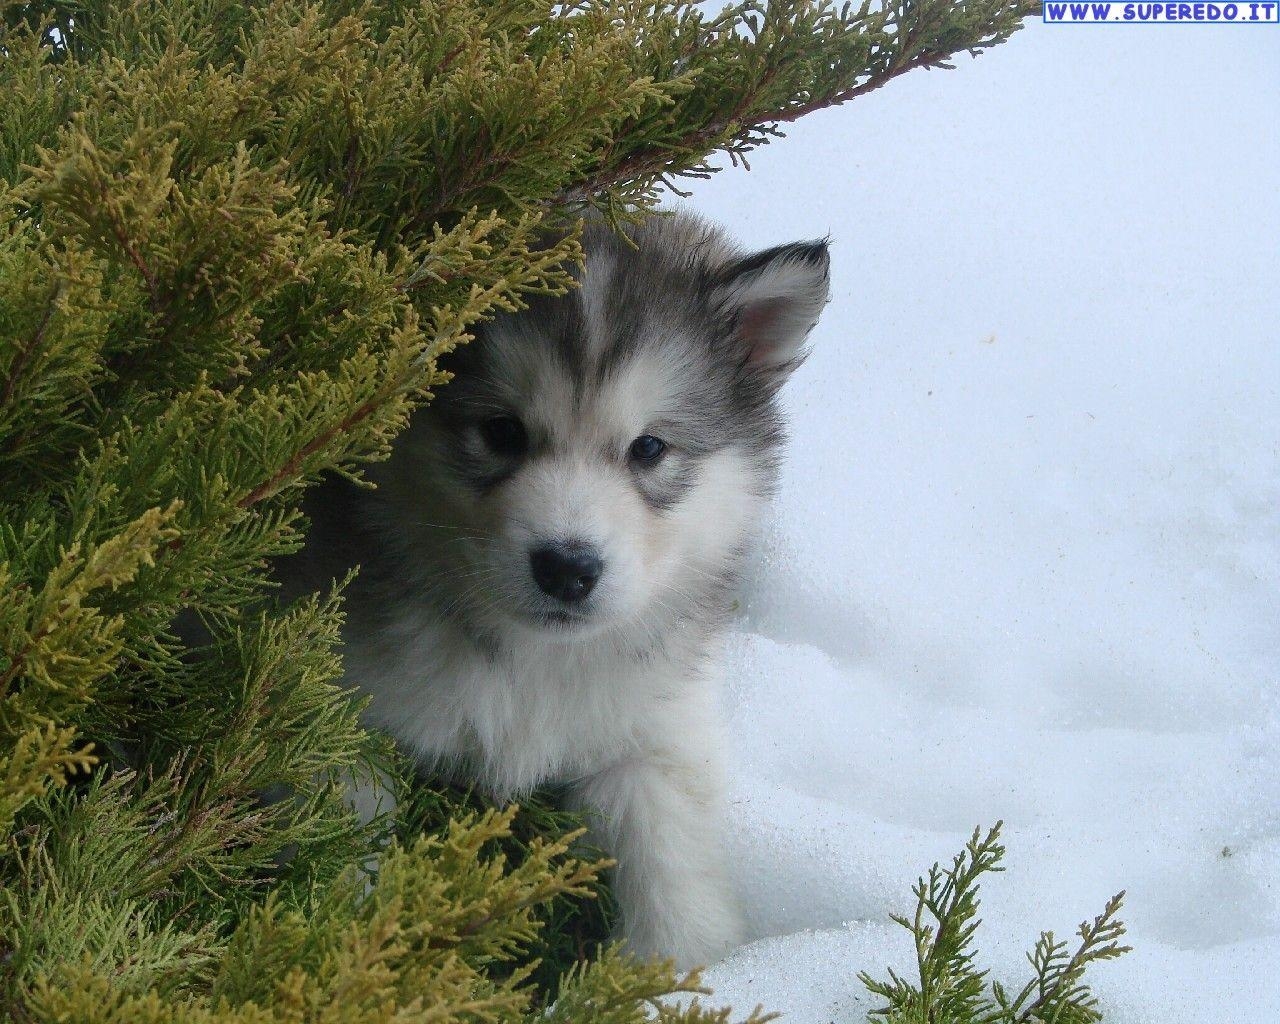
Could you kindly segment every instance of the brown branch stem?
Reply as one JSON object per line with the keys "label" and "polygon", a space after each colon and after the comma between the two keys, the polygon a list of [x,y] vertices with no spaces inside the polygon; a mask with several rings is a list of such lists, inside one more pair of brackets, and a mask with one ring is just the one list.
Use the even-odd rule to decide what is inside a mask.
{"label": "brown branch stem", "polygon": [[45,312],[28,342],[20,348],[6,376],[3,387],[0,391],[0,409],[6,407],[12,400],[18,380],[45,337],[55,309],[55,304],[61,290],[61,284],[55,284],[48,300]]}
{"label": "brown branch stem", "polygon": [[274,493],[282,483],[299,471],[303,462],[341,434],[345,433],[377,411],[392,395],[384,394],[367,400],[341,420],[318,435],[292,455],[276,472],[249,492],[237,502],[237,508],[246,509]]}
{"label": "brown branch stem", "polygon": [[735,125],[739,134],[767,126],[789,123],[818,110],[843,104],[880,88],[901,75],[920,68],[944,67],[954,51],[924,49],[913,57],[891,65],[885,70],[839,92],[818,97],[804,103],[752,115],[744,120],[737,120],[750,101],[740,102],[730,115],[710,122],[686,136],[678,146],[653,146],[639,150],[567,193],[568,197],[583,196],[645,173],[659,173],[669,161],[672,149],[702,150],[710,142]]}
{"label": "brown branch stem", "polygon": [[148,288],[152,312],[158,312],[161,305],[158,284],[154,274],[147,265],[138,249],[109,203],[109,198],[105,187],[98,191],[104,206],[108,209],[112,234],[131,262],[143,278]]}

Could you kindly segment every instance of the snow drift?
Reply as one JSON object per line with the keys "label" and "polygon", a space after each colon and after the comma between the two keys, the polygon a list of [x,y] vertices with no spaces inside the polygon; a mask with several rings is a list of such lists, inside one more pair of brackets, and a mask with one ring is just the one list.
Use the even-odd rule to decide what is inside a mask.
{"label": "snow drift", "polygon": [[909,966],[909,937],[887,915],[912,908],[911,883],[929,864],[958,852],[974,826],[1006,820],[1007,872],[985,883],[980,944],[995,977],[1024,978],[1022,955],[1042,928],[1066,934],[1123,888],[1133,953],[1091,975],[1110,1022],[1280,1020],[1280,401],[1280,120],[1280,39],[1266,29],[1034,26],[957,72],[914,74],[850,106],[805,119],[786,141],[756,156],[754,173],[726,172],[696,190],[692,204],[754,246],[832,234],[833,300],[787,395],[794,439],[781,493],[730,647],[727,702],[734,738],[731,844],[739,886],[759,940],[710,972],[717,997],[745,1008],[759,1001],[798,1022],[860,1021],[873,1004],[855,974]]}

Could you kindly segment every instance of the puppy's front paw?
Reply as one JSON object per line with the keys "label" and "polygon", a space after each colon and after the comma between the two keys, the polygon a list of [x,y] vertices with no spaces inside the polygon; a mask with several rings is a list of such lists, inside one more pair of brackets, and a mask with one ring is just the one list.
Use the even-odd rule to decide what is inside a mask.
{"label": "puppy's front paw", "polygon": [[679,970],[713,965],[747,940],[748,933],[744,917],[737,902],[724,886],[716,886],[714,892],[704,892],[664,905],[635,910],[623,923],[623,935],[629,948],[638,955],[674,959]]}

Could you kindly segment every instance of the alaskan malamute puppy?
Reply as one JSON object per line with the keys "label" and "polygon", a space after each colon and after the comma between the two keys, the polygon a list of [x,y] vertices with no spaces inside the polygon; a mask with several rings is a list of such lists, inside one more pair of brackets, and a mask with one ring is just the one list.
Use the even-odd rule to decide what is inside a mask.
{"label": "alaskan malamute puppy", "polygon": [[355,563],[362,571],[346,595],[345,676],[373,697],[367,722],[388,732],[427,766],[460,773],[503,801],[550,782],[564,783],[595,824],[595,840],[618,860],[614,883],[630,948],[690,964],[713,961],[745,936],[721,855],[721,742],[715,685],[717,649],[745,548],[774,481],[784,434],[775,398],[829,296],[827,244],[804,241],[744,255],[717,229],[686,214],[654,217],[629,231],[633,246],[596,221],[586,225],[580,287],[561,298],[534,298],[528,311],[497,317],[447,360],[456,378],[415,416],[387,462],[369,468],[373,492],[335,481],[320,487],[307,504],[313,523],[306,551],[286,567],[288,590],[320,587]]}

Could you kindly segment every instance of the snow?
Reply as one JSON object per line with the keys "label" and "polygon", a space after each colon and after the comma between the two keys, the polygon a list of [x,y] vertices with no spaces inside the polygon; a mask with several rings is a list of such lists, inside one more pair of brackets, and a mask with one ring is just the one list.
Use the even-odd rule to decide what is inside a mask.
{"label": "snow", "polygon": [[850,105],[806,118],[751,163],[698,186],[690,203],[755,247],[832,234],[833,300],[787,393],[794,438],[782,488],[730,645],[728,709],[733,737],[730,845],[738,885],[759,939],[709,972],[718,1001],[783,1010],[791,1022],[860,1022],[874,1004],[855,975],[911,968],[909,937],[887,915],[911,909],[914,878],[959,850],[975,825],[1006,821],[1007,871],[984,884],[982,950],[996,977],[1018,982],[1038,931],[1068,932],[1123,888],[1133,953],[1092,973],[1111,1024],[1280,1020],[1280,117],[1280,33],[1271,27],[1043,26],[1035,22],[1004,45],[950,72],[914,73]]}

